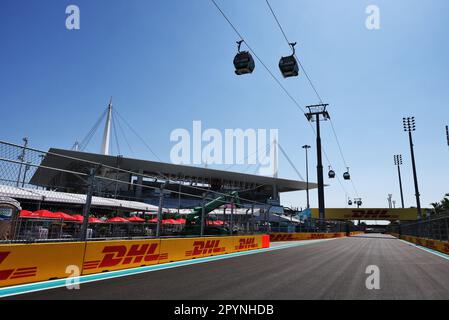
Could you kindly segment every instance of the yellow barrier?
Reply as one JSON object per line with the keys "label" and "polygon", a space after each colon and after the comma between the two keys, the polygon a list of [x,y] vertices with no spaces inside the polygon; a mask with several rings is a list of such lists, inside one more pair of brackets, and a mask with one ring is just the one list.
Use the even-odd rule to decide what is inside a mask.
{"label": "yellow barrier", "polygon": [[233,241],[232,237],[210,237],[206,238],[198,238],[176,239],[161,239],[161,252],[168,252],[168,261],[176,261],[185,260],[209,256],[224,254],[233,252]]}
{"label": "yellow barrier", "polygon": [[[76,272],[76,267],[81,273],[85,243],[81,242],[79,243],[58,243],[36,244],[24,244],[0,245],[0,287],[26,283],[42,281],[57,278],[65,278],[72,274],[72,272]],[[70,265],[75,267],[67,269]]]}
{"label": "yellow barrier", "polygon": [[118,270],[144,266],[167,262],[168,260],[168,252],[161,250],[160,240],[123,240],[121,241],[111,241],[87,242],[86,248],[86,252],[83,265],[83,275],[108,271]]}
{"label": "yellow barrier", "polygon": [[400,238],[406,241],[431,249],[442,252],[443,253],[449,254],[449,242],[436,240],[422,238],[411,236],[401,236]]}
{"label": "yellow barrier", "polygon": [[77,266],[80,275],[85,275],[102,272],[125,269],[176,261],[185,260],[269,247],[270,238],[266,235],[248,236],[211,237],[203,238],[184,238],[153,240],[128,240],[66,243],[24,244],[0,245],[0,287],[47,280],[57,278],[65,278],[73,274],[73,269],[65,270],[69,266]]}
{"label": "yellow barrier", "polygon": [[233,237],[233,248],[234,252],[244,251],[257,249],[262,248],[264,247],[263,240],[263,236],[256,235],[258,236],[246,236],[242,237],[238,236],[239,237]]}
{"label": "yellow barrier", "polygon": [[364,234],[364,232],[360,231],[356,231],[354,232],[350,232],[350,236],[355,236]]}
{"label": "yellow barrier", "polygon": [[270,241],[274,242],[283,241],[293,241],[304,240],[323,239],[336,238],[345,237],[347,233],[341,232],[339,233],[271,233],[270,236]]}

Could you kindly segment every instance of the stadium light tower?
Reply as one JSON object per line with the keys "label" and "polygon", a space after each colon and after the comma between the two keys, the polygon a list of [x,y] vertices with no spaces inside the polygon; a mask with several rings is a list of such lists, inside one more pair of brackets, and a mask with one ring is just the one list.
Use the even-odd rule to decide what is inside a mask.
{"label": "stadium light tower", "polygon": [[307,202],[307,206],[308,210],[310,208],[309,193],[309,182],[308,165],[308,149],[312,148],[311,147],[310,145],[305,145],[301,147],[304,149],[305,149],[306,155],[306,184]]}
{"label": "stadium light tower", "polygon": [[403,164],[402,159],[402,155],[394,155],[394,164],[397,166],[398,172],[399,183],[400,191],[401,198],[402,208],[405,208],[404,203],[403,192],[401,175],[400,166]]}
{"label": "stadium light tower", "polygon": [[316,123],[316,128],[317,160],[317,169],[318,191],[319,220],[325,220],[325,210],[324,187],[323,169],[322,158],[321,144],[320,131],[320,115],[324,121],[330,119],[330,116],[326,109],[329,104],[319,104],[317,105],[311,105],[306,107],[309,111],[305,115],[308,120],[312,122],[315,121]]}
{"label": "stadium light tower", "polygon": [[419,191],[417,175],[416,170],[416,165],[415,161],[414,148],[412,134],[413,131],[416,131],[415,118],[416,117],[406,117],[408,118],[403,118],[403,123],[404,131],[408,133],[410,146],[413,172],[415,191],[416,202],[417,206],[418,216],[421,217],[421,212],[420,195]]}

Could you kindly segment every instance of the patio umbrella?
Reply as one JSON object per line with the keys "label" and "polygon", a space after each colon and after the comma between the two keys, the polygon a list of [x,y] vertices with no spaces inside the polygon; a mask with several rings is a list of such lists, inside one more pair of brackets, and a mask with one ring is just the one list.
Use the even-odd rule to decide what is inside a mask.
{"label": "patio umbrella", "polygon": [[143,219],[139,217],[133,217],[126,219],[130,222],[145,222],[145,219]]}
{"label": "patio umbrella", "polygon": [[168,225],[180,224],[175,221],[177,220],[171,219],[164,219],[166,220],[162,220],[162,224],[170,224]]}
{"label": "patio umbrella", "polygon": [[104,221],[98,218],[94,217],[90,217],[88,221],[88,222],[93,224],[96,223],[105,223]]}
{"label": "patio umbrella", "polygon": [[63,212],[55,212],[57,213],[52,213],[56,216],[61,219],[68,221],[78,221],[78,220],[70,215]]}
{"label": "patio umbrella", "polygon": [[26,218],[30,217],[33,213],[33,212],[26,210],[21,210],[19,214],[19,217],[22,218]]}
{"label": "patio umbrella", "polygon": [[158,221],[158,219],[156,218],[152,218],[154,219],[150,219],[149,222],[152,223],[157,223]]}
{"label": "patio umbrella", "polygon": [[39,210],[31,213],[30,215],[26,216],[26,218],[37,218],[54,219],[61,219],[60,216],[56,215],[52,212],[48,210]]}
{"label": "patio umbrella", "polygon": [[113,217],[115,218],[108,219],[107,222],[110,223],[128,223],[129,221],[123,218],[119,217]]}
{"label": "patio umbrella", "polygon": [[72,215],[72,216],[76,221],[81,223],[82,222],[84,221],[84,217],[83,216],[79,214],[74,214],[76,215]]}
{"label": "patio umbrella", "polygon": [[186,219],[181,218],[179,219],[174,220],[178,223],[176,224],[186,224]]}

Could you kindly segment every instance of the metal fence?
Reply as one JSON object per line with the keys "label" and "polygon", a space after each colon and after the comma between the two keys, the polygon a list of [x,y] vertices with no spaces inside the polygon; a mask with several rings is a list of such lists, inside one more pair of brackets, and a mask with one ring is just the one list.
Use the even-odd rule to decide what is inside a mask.
{"label": "metal fence", "polygon": [[[33,211],[45,209],[54,212],[62,212],[70,215],[77,214],[83,217],[82,221],[71,221],[63,218],[47,217],[29,217],[17,215],[11,219],[11,231],[7,237],[0,235],[0,240],[25,242],[42,241],[67,241],[121,238],[131,239],[138,238],[250,234],[272,232],[351,232],[356,228],[349,223],[321,221],[313,219],[289,221],[283,215],[274,216],[270,214],[270,205],[247,199],[239,199],[245,204],[238,205],[228,191],[215,191],[201,185],[186,184],[161,174],[153,176],[85,160],[39,150],[11,143],[0,141],[0,190],[2,195],[9,195],[20,202],[22,209]],[[110,199],[143,203],[144,198],[135,196],[137,188],[159,198],[158,205],[151,210],[134,209],[100,204]],[[197,199],[200,206],[195,208],[176,208],[179,210],[170,210],[164,207],[167,197]],[[212,201],[219,202],[220,208],[227,207],[222,214],[206,214],[206,205]],[[138,217],[142,222],[107,222],[112,217]],[[33,180],[36,172],[45,177],[54,177],[47,183],[37,183]],[[171,219],[176,220],[185,219],[184,223],[165,223]],[[179,190],[171,188],[167,194],[166,185],[179,186]],[[70,182],[70,190],[65,183],[57,184],[62,179]],[[236,214],[239,206],[245,210],[244,214]],[[132,176],[134,180],[121,179],[120,176]],[[33,196],[23,197],[22,193],[29,193]],[[196,209],[196,219],[192,219],[194,209]],[[93,224],[88,221],[93,218],[97,219]],[[50,156],[53,161],[43,161]],[[154,182],[147,185],[144,180]],[[67,165],[55,165],[60,162]],[[253,213],[256,207],[257,214]]]}
{"label": "metal fence", "polygon": [[415,222],[411,223],[406,223],[399,225],[389,227],[389,231],[403,235],[413,236],[418,237],[436,240],[449,241],[449,212],[441,213],[437,215],[433,215],[425,219],[419,220]]}

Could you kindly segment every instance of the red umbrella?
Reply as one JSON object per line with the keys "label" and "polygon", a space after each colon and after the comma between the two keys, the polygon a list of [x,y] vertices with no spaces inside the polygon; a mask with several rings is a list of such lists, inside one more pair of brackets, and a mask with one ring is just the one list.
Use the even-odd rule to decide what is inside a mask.
{"label": "red umbrella", "polygon": [[24,217],[29,218],[38,218],[55,219],[60,219],[60,217],[52,212],[47,210],[39,210],[34,212]]}
{"label": "red umbrella", "polygon": [[115,218],[108,219],[107,222],[112,223],[128,223],[129,221],[123,218],[119,217],[113,217]]}
{"label": "red umbrella", "polygon": [[33,213],[33,212],[26,210],[21,210],[19,216],[21,218],[26,218],[30,217]]}
{"label": "red umbrella", "polygon": [[84,221],[84,217],[83,216],[79,214],[74,214],[76,215],[72,215],[72,219],[73,218],[78,222],[82,222]]}
{"label": "red umbrella", "polygon": [[219,220],[215,220],[217,221],[214,221],[214,225],[224,225],[224,221]]}
{"label": "red umbrella", "polygon": [[92,217],[90,217],[88,221],[90,223],[105,223],[104,221],[98,218]]}
{"label": "red umbrella", "polygon": [[54,215],[61,219],[69,221],[77,221],[79,220],[75,218],[70,215],[63,212],[58,212],[54,213]]}
{"label": "red umbrella", "polygon": [[128,219],[126,219],[130,222],[145,222],[145,219],[143,219],[139,217],[132,217]]}
{"label": "red umbrella", "polygon": [[186,224],[186,219],[181,218],[176,220],[175,221],[179,224]]}
{"label": "red umbrella", "polygon": [[177,220],[171,219],[164,219],[166,220],[162,220],[162,224],[168,224],[172,225],[175,224],[179,224],[175,221]]}
{"label": "red umbrella", "polygon": [[152,223],[157,223],[158,222],[158,218],[152,218],[154,219],[150,219],[149,222]]}

